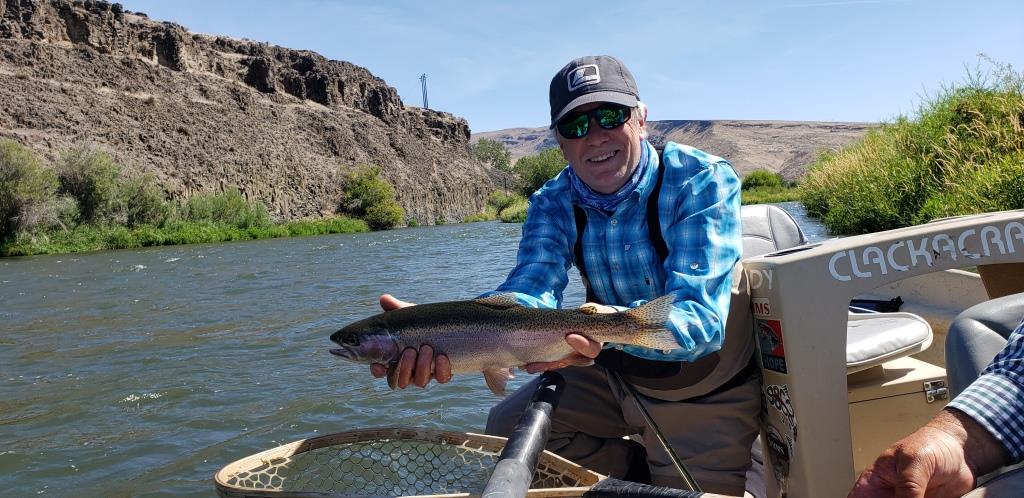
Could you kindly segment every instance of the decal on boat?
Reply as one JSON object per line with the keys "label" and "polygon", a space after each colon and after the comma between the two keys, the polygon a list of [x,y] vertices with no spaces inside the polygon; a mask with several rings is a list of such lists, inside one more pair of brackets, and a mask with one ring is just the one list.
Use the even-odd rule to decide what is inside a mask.
{"label": "decal on boat", "polygon": [[787,488],[787,481],[790,470],[790,465],[791,455],[790,446],[784,438],[781,432],[772,425],[766,426],[766,445],[770,454],[773,472],[773,474],[783,496],[785,496]]}
{"label": "decal on boat", "polygon": [[764,368],[785,374],[787,373],[786,361],[785,356],[781,323],[779,320],[764,320],[756,319],[757,329],[757,334]]}
{"label": "decal on boat", "polygon": [[768,298],[751,298],[751,306],[753,315],[761,317],[766,317],[771,315],[771,307],[770,302]]}
{"label": "decal on boat", "polygon": [[[828,271],[834,279],[840,281],[849,281],[855,278],[871,278],[876,274],[885,275],[893,271],[907,271],[920,265],[934,266],[935,262],[947,258],[955,262],[960,258],[973,260],[994,255],[1015,254],[1019,246],[1024,246],[1024,224],[1012,220],[1004,226],[989,225],[979,229],[971,228],[965,230],[954,237],[950,234],[939,234],[894,242],[884,249],[874,246],[837,252],[830,257],[828,263]],[[973,252],[967,249],[968,243],[979,248],[981,252]],[[753,278],[752,274],[751,283],[753,288]]]}
{"label": "decal on boat", "polygon": [[751,289],[759,289],[763,286],[770,290],[772,287],[773,270],[769,269],[764,270],[758,269],[750,269],[748,271],[750,286]]}
{"label": "decal on boat", "polygon": [[764,387],[765,400],[766,404],[772,407],[782,416],[789,427],[795,432],[796,424],[796,419],[788,389],[788,385],[777,385],[771,384]]}

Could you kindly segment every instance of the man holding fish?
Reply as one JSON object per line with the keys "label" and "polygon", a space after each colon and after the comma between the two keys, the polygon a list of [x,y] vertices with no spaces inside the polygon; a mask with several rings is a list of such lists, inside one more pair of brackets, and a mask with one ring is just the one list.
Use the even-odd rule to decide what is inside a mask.
{"label": "man holding fish", "polygon": [[[728,161],[671,141],[661,151],[647,142],[646,111],[630,71],[611,56],[590,56],[572,60],[555,75],[550,84],[551,124],[568,166],[532,196],[515,267],[502,285],[474,301],[415,306],[385,294],[380,300],[385,313],[346,327],[331,337],[342,347],[334,353],[356,361],[372,362],[371,372],[396,387],[425,386],[431,379],[447,383],[453,372],[484,371],[489,388],[500,393],[513,366],[523,366],[530,373],[559,368],[567,384],[554,418],[548,448],[575,462],[611,476],[681,488],[682,479],[635,403],[639,400],[704,491],[742,496],[760,409],[760,391],[750,328],[727,335],[725,326],[733,293],[733,271],[741,255],[740,182]],[[534,391],[533,381],[492,408],[486,432],[508,437]],[[571,265],[578,267],[587,291],[587,303],[577,310],[559,310]],[[643,445],[622,437],[639,434]]]}

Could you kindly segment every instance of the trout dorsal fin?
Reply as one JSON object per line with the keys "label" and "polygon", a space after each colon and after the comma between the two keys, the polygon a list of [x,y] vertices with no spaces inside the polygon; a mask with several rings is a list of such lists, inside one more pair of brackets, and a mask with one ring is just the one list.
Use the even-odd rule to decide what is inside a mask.
{"label": "trout dorsal fin", "polygon": [[670,350],[679,348],[680,346],[674,334],[666,328],[666,323],[672,310],[672,306],[675,301],[675,295],[669,294],[648,302],[638,307],[627,310],[623,312],[637,323],[641,329],[633,343],[647,348],[663,350]]}
{"label": "trout dorsal fin", "polygon": [[498,309],[505,309],[515,307],[522,307],[523,305],[515,299],[514,294],[510,293],[502,293],[475,299],[471,302]]}

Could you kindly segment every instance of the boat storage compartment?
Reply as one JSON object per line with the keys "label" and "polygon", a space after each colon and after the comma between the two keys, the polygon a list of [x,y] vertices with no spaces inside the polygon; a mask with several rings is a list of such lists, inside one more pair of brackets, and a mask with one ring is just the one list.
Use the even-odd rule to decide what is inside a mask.
{"label": "boat storage compartment", "polygon": [[850,374],[847,379],[854,463],[857,474],[873,462],[882,451],[896,441],[910,434],[928,422],[948,402],[945,369],[908,356],[896,359],[863,371]]}

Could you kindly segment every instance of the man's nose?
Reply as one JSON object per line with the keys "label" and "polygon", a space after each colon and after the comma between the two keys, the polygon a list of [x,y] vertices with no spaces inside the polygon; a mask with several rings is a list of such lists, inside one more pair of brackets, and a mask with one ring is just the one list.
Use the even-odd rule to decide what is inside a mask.
{"label": "man's nose", "polygon": [[588,143],[594,145],[598,145],[602,144],[608,140],[608,133],[613,130],[608,130],[600,126],[596,117],[591,117],[589,125],[589,131],[585,138],[588,139]]}

